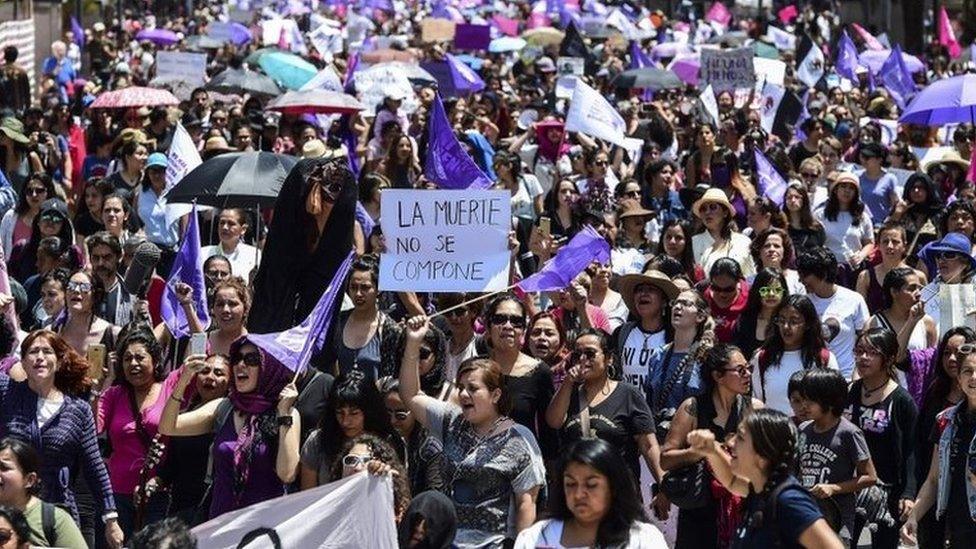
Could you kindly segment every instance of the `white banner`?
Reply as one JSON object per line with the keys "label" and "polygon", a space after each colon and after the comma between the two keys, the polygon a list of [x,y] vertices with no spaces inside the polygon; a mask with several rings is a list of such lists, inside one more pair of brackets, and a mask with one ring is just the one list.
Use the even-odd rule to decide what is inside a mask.
{"label": "white banner", "polygon": [[761,58],[753,58],[754,68],[757,80],[765,79],[765,82],[771,84],[783,87],[785,78],[786,65],[783,61],[771,59]]}
{"label": "white banner", "polygon": [[[277,534],[284,548],[349,548],[394,549],[398,547],[393,508],[393,489],[390,477],[369,475],[364,472],[326,485],[262,502],[237,511],[227,513],[198,526],[192,530],[200,549],[235,549],[246,534],[260,528],[272,528]],[[266,534],[246,546],[250,549],[264,549],[274,547]]]}
{"label": "white banner", "polygon": [[[169,191],[187,174],[203,162],[201,157],[192,139],[181,123],[177,122],[172,141],[167,153],[166,185],[163,195],[164,200]],[[171,224],[192,211],[192,204],[168,204],[166,208],[167,223]],[[202,206],[197,210],[203,210]]]}
{"label": "white banner", "polygon": [[388,189],[381,194],[381,209],[386,213],[381,220],[386,249],[380,262],[380,289],[386,291],[457,292],[490,292],[504,289],[509,281],[510,251],[508,247],[508,235],[511,228],[511,193],[500,190],[436,190],[424,191]]}
{"label": "white banner", "polygon": [[716,92],[741,88],[751,88],[754,84],[755,79],[754,62],[754,52],[751,46],[728,50],[708,49],[703,49],[701,53],[700,80],[702,84],[711,84]]}
{"label": "white banner", "polygon": [[165,77],[176,77],[189,81],[198,81],[202,84],[206,78],[207,57],[206,53],[197,53],[166,51],[159,51],[156,57],[156,76],[161,79]]}
{"label": "white banner", "polygon": [[626,123],[617,110],[598,92],[579,79],[575,85],[566,119],[566,132],[579,132],[592,137],[603,139],[612,143],[621,144],[626,130]]}

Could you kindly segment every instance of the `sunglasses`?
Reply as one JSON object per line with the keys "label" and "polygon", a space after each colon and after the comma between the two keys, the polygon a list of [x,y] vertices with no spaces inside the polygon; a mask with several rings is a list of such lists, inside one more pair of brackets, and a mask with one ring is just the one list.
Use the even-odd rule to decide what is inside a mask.
{"label": "sunglasses", "polygon": [[963,257],[963,254],[956,252],[941,252],[936,255],[936,260],[949,261],[959,259]]}
{"label": "sunglasses", "polygon": [[744,367],[732,368],[723,368],[722,371],[725,372],[733,372],[737,374],[740,378],[744,378],[751,377],[753,370],[753,366],[742,366]]}
{"label": "sunglasses", "polygon": [[638,198],[642,195],[640,190],[631,190],[633,191],[628,191],[624,193],[623,192],[623,196],[633,198]]}
{"label": "sunglasses", "polygon": [[399,421],[403,421],[407,419],[410,414],[410,410],[392,410],[388,409],[387,411],[391,418]]}
{"label": "sunglasses", "polygon": [[62,222],[62,218],[60,216],[53,214],[45,214],[40,217],[40,222],[51,223],[58,223]]}
{"label": "sunglasses", "polygon": [[68,282],[65,287],[67,291],[72,292],[83,293],[87,293],[92,291],[92,284],[85,282]]}
{"label": "sunglasses", "polygon": [[597,160],[599,161],[595,161],[594,164],[596,166],[606,166],[610,163],[608,161],[604,160]]}
{"label": "sunglasses", "polygon": [[513,328],[524,328],[526,325],[526,320],[521,315],[512,315],[496,313],[489,318],[490,323],[494,326],[502,326],[509,322]]}
{"label": "sunglasses", "polygon": [[972,343],[964,343],[957,347],[956,354],[963,355],[967,355],[971,354],[976,353],[976,344]]}
{"label": "sunglasses", "polygon": [[433,351],[427,348],[426,348],[421,347],[419,351],[419,356],[420,360],[427,360],[433,356]]}
{"label": "sunglasses", "polygon": [[714,284],[710,284],[710,289],[711,287],[713,293],[721,293],[725,294],[732,293],[736,291],[737,287],[736,285],[725,287],[718,286]]}
{"label": "sunglasses", "polygon": [[776,296],[777,297],[783,295],[784,290],[780,287],[767,286],[759,289],[759,295],[763,298]]}
{"label": "sunglasses", "polygon": [[600,352],[599,350],[590,348],[591,349],[583,349],[574,351],[571,356],[573,362],[577,362],[583,358],[588,360],[592,360],[596,358]]}
{"label": "sunglasses", "polygon": [[262,358],[260,353],[256,352],[241,355],[238,362],[242,362],[245,366],[252,367],[260,367],[262,364]]}
{"label": "sunglasses", "polygon": [[363,456],[351,454],[347,454],[347,455],[343,457],[342,462],[343,466],[352,468],[357,467],[364,465],[369,462],[372,458],[372,456]]}
{"label": "sunglasses", "polygon": [[815,173],[803,173],[801,174],[804,179],[815,179],[819,178],[819,174]]}
{"label": "sunglasses", "polygon": [[43,187],[31,187],[26,189],[25,188],[25,193],[29,196],[47,195],[47,189]]}

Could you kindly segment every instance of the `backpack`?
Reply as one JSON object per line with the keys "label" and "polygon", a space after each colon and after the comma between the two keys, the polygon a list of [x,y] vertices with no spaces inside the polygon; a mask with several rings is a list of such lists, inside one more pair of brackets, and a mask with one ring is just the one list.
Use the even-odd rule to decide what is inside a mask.
{"label": "backpack", "polygon": [[43,501],[41,503],[42,531],[47,545],[52,547],[56,545],[57,538],[56,525],[56,505]]}

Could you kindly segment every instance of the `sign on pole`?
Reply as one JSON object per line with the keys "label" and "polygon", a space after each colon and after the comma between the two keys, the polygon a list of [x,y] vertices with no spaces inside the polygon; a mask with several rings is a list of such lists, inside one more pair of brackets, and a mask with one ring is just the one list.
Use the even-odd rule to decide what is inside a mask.
{"label": "sign on pole", "polygon": [[754,50],[749,47],[724,50],[714,49],[703,49],[701,53],[700,76],[701,85],[711,84],[715,91],[733,90],[737,88],[751,88],[754,84],[755,79],[754,64]]}
{"label": "sign on pole", "polygon": [[510,260],[508,237],[511,225],[510,193],[499,190],[464,191],[448,190],[432,190],[426,191],[387,189],[381,194],[381,208],[384,213],[381,222],[386,248],[380,260],[380,290],[387,291],[453,292],[488,292],[502,290],[508,285]]}

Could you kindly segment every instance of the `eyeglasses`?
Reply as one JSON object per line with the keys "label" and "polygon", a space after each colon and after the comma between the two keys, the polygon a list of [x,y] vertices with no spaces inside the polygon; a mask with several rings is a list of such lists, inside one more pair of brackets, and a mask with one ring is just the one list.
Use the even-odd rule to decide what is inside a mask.
{"label": "eyeglasses", "polygon": [[427,360],[433,356],[433,351],[427,348],[420,347],[419,352],[419,356],[420,360]]}
{"label": "eyeglasses", "polygon": [[783,295],[784,291],[783,287],[773,286],[767,286],[759,289],[759,293],[760,297],[764,298],[769,297],[777,297]]}
{"label": "eyeglasses", "polygon": [[725,372],[733,372],[737,374],[741,378],[751,377],[753,370],[753,366],[741,366],[743,367],[731,368],[723,368],[722,371]]}
{"label": "eyeglasses", "polygon": [[967,355],[971,354],[976,353],[976,344],[972,343],[965,343],[958,346],[954,354],[963,355]]}
{"label": "eyeglasses", "polygon": [[260,367],[262,364],[262,358],[260,353],[255,352],[245,354],[240,357],[240,361],[247,367]]}
{"label": "eyeglasses", "polygon": [[62,218],[56,214],[45,214],[40,217],[40,222],[51,223],[58,223],[62,222]]}
{"label": "eyeglasses", "polygon": [[392,418],[399,421],[403,421],[407,419],[410,414],[410,410],[396,410],[388,409],[387,412]]}
{"label": "eyeglasses", "polygon": [[358,467],[364,465],[369,462],[372,458],[372,456],[364,456],[352,454],[348,454],[342,458],[342,462],[343,466],[353,468]]}
{"label": "eyeglasses", "polygon": [[713,282],[710,286],[713,293],[721,293],[726,294],[735,292],[737,288],[737,285],[726,287],[717,286]]}
{"label": "eyeglasses", "polygon": [[43,187],[29,187],[24,192],[29,196],[47,195],[47,189]]}
{"label": "eyeglasses", "polygon": [[87,293],[92,291],[92,284],[85,282],[77,282],[69,281],[66,285],[66,290],[70,292]]}
{"label": "eyeglasses", "polygon": [[801,319],[792,318],[776,318],[775,320],[776,324],[782,327],[801,327],[805,325],[805,321]]}
{"label": "eyeglasses", "polygon": [[587,348],[589,349],[583,349],[577,350],[572,353],[571,358],[573,362],[577,362],[583,358],[588,360],[592,360],[596,358],[601,351],[597,349]]}
{"label": "eyeglasses", "polygon": [[871,347],[865,346],[857,346],[854,350],[854,356],[868,355],[869,356],[879,356],[883,354],[881,352]]}
{"label": "eyeglasses", "polygon": [[941,252],[936,255],[936,259],[942,261],[949,261],[959,259],[964,255],[958,252]]}
{"label": "eyeglasses", "polygon": [[502,326],[509,322],[513,328],[524,328],[526,324],[524,317],[517,315],[512,315],[496,313],[490,316],[489,321],[494,326]]}

